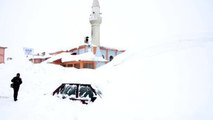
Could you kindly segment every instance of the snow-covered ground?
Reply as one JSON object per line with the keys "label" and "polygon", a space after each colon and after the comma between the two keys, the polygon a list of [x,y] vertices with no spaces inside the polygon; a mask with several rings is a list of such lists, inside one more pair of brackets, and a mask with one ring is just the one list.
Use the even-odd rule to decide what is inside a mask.
{"label": "snow-covered ground", "polygon": [[[139,48],[131,49],[118,56],[111,62],[106,65],[95,70],[85,69],[81,70],[72,68],[64,68],[60,66],[47,64],[42,64],[34,65],[26,61],[15,62],[10,61],[0,65],[0,118],[3,120],[54,120],[87,120],[85,119],[99,120],[119,119],[126,120],[213,120],[213,61],[213,40],[200,39],[198,40],[185,40],[163,44],[143,49]],[[102,98],[98,98],[94,103],[84,105],[77,101],[63,100],[51,95],[52,93],[62,82],[76,82],[91,83],[100,89],[103,93]],[[18,101],[14,102],[12,97],[13,91],[9,86],[11,78],[15,76],[17,72],[20,72],[23,83],[20,88]]]}

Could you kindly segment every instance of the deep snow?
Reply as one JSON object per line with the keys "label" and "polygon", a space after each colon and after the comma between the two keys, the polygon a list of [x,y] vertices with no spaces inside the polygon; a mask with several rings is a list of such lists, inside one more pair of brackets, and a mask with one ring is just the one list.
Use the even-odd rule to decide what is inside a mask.
{"label": "deep snow", "polygon": [[[3,120],[45,120],[49,119],[74,120],[83,120],[87,119],[100,120],[118,119],[129,120],[213,120],[213,86],[213,40],[200,39],[198,40],[184,40],[168,43],[163,43],[159,45],[143,49],[137,48],[129,50],[124,53],[119,55],[111,62],[106,65],[95,70],[85,69],[81,70],[72,68],[64,68],[60,66],[47,64],[47,63],[35,65],[23,60],[16,62],[9,61],[0,65],[0,118]],[[68,100],[63,100],[51,95],[52,93],[62,82],[76,82],[91,83],[103,92],[102,98],[98,98],[95,102],[88,105],[84,105],[79,102],[75,102]],[[19,93],[18,101],[14,102],[12,98],[13,90],[9,87],[11,78],[19,71],[23,80]]]}

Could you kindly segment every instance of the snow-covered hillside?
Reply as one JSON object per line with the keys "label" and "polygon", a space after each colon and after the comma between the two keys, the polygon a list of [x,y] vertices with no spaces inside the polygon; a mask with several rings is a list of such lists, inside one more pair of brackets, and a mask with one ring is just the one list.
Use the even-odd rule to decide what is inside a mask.
{"label": "snow-covered hillside", "polygon": [[[124,53],[119,55],[111,62],[106,65],[95,70],[86,69],[82,70],[70,68],[64,68],[60,66],[52,65],[46,63],[42,64],[34,65],[25,61],[23,63],[11,61],[0,65],[0,111],[2,120],[45,120],[49,119],[56,120],[83,120],[87,119],[100,120],[118,119],[129,120],[213,120],[213,86],[213,40],[202,40],[181,41],[169,43],[164,43],[160,45],[142,49],[141,48],[131,49]],[[84,105],[79,102],[67,100],[63,100],[51,95],[52,93],[62,82],[79,82],[91,83],[98,87],[103,93],[103,98],[98,98],[95,102],[88,105]],[[18,101],[14,102],[12,97],[13,91],[9,86],[11,78],[15,76],[19,71],[23,80],[19,93]]]}
{"label": "snow-covered hillside", "polygon": [[[111,76],[109,79],[111,83],[111,92],[108,92],[109,100],[105,105],[106,105],[103,113],[110,113],[114,115],[109,118],[113,118],[116,116],[120,119],[130,119],[161,120],[159,119],[168,120],[199,120],[204,119],[209,120],[213,119],[213,115],[211,114],[213,111],[213,87],[212,89],[213,81],[212,82],[213,74],[213,41],[203,39],[205,40],[193,40],[181,41],[169,43],[165,43],[158,46],[151,47],[143,50],[137,49],[135,53],[129,55],[130,57],[126,57],[125,60],[114,61],[116,66],[109,68],[108,74]],[[108,103],[112,104],[113,106],[107,104]]]}

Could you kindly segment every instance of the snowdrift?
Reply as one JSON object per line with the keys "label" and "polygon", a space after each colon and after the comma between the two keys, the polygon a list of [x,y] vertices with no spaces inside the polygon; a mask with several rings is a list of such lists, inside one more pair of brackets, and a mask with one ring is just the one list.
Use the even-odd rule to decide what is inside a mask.
{"label": "snowdrift", "polygon": [[[213,40],[195,40],[193,41],[181,41],[163,44],[144,49],[138,48],[139,49],[130,50],[118,56],[111,62],[106,65],[95,70],[86,69],[82,70],[70,68],[64,68],[59,66],[48,64],[33,65],[26,62],[20,66],[19,64],[12,64],[8,63],[0,65],[0,72],[3,73],[0,77],[0,106],[1,119],[6,119],[13,120],[17,119],[28,120],[44,120],[48,119],[79,120],[91,119],[96,120],[120,119],[127,120],[131,119],[138,120],[172,120],[212,120],[213,102],[212,86],[213,70]],[[103,97],[92,104],[87,105],[83,105],[79,102],[73,102],[69,100],[62,100],[51,95],[55,88],[63,82],[85,82],[94,84],[101,89],[103,93]],[[23,80],[23,83],[21,87],[18,102],[12,102],[12,89],[9,87],[10,81],[16,72],[20,72]]]}

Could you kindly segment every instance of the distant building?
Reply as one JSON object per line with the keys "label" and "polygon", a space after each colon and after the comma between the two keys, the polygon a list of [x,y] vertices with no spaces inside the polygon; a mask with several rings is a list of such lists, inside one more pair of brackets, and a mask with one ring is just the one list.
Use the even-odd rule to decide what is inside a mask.
{"label": "distant building", "polygon": [[5,49],[8,47],[1,47],[0,45],[0,64],[5,63]]}
{"label": "distant building", "polygon": [[92,12],[90,15],[89,21],[91,25],[91,41],[89,41],[89,37],[86,37],[84,41],[84,45],[81,45],[75,48],[73,48],[69,50],[63,51],[59,51],[51,53],[50,54],[51,57],[43,57],[39,56],[29,59],[34,63],[38,63],[42,62],[46,60],[46,62],[61,65],[65,67],[72,67],[80,69],[84,68],[88,68],[95,69],[113,60],[114,57],[124,52],[124,50],[119,50],[102,46],[100,44],[100,25],[102,22],[102,17],[101,17],[99,1],[97,0],[93,0],[92,8]]}
{"label": "distant building", "polygon": [[29,60],[33,63],[36,64],[43,63],[41,62],[45,61],[50,58],[50,55],[46,55],[46,53],[44,52],[40,54],[32,55],[30,58],[29,56]]}

